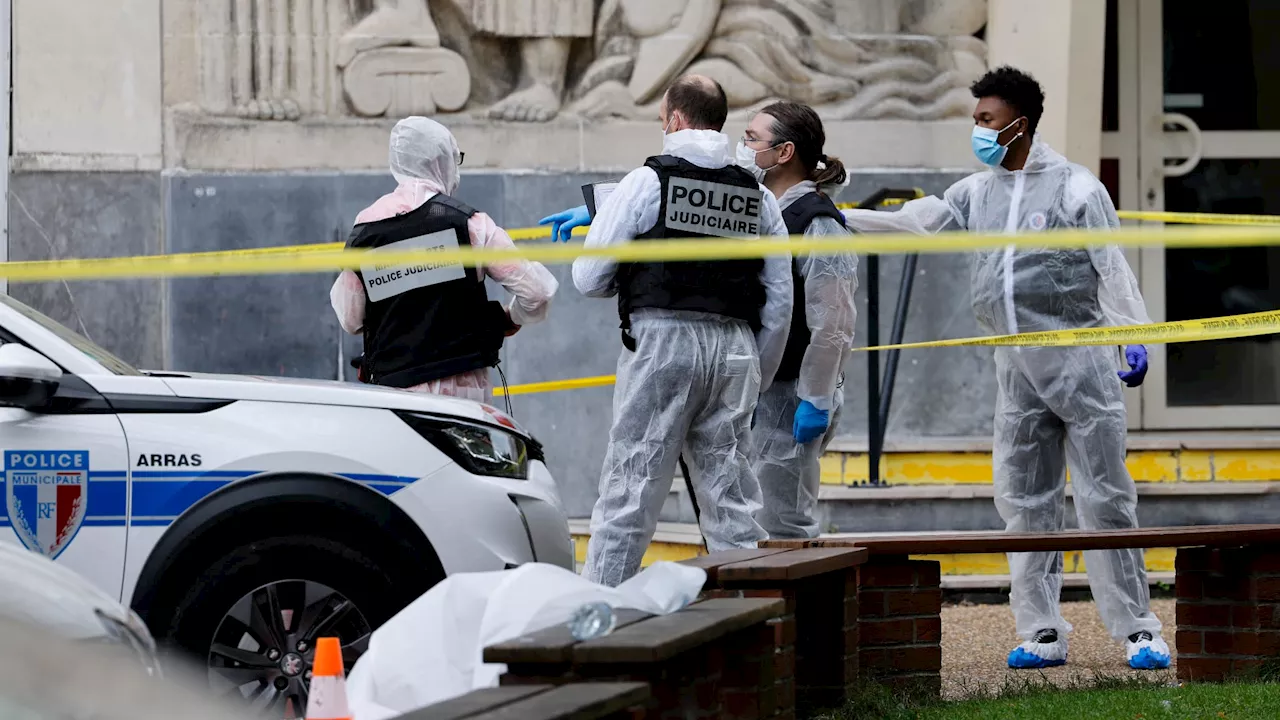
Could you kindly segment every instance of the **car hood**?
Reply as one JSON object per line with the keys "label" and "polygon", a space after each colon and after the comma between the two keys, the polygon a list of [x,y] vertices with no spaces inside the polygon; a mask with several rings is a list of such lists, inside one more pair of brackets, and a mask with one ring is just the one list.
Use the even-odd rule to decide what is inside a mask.
{"label": "car hood", "polygon": [[506,427],[529,437],[528,432],[505,413],[492,406],[470,400],[364,384],[277,377],[158,371],[148,374],[161,379],[179,397],[308,404],[397,410],[447,416]]}
{"label": "car hood", "polygon": [[130,611],[85,578],[45,557],[12,543],[0,541],[0,616],[25,624],[41,627],[67,639],[97,638],[109,634],[95,611],[100,611],[116,620],[127,621],[130,617]]}

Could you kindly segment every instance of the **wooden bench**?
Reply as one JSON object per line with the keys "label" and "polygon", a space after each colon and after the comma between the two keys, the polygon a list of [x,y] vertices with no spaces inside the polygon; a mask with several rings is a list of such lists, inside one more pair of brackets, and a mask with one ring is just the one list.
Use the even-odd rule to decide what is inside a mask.
{"label": "wooden bench", "polygon": [[1176,571],[1177,674],[1183,680],[1220,680],[1250,672],[1280,654],[1280,525],[1224,525],[1033,533],[976,532],[905,535],[832,535],[810,540],[770,540],[760,545],[775,548],[866,548],[871,556],[859,569],[860,672],[865,676],[898,681],[922,682],[931,687],[939,686],[940,654],[924,656],[920,633],[940,626],[941,599],[939,562],[910,559],[910,555],[1007,552],[1177,548]]}
{"label": "wooden bench", "polygon": [[644,682],[652,693],[645,705],[647,718],[755,718],[794,717],[794,705],[781,705],[774,687],[774,628],[767,622],[784,614],[784,601],[770,598],[725,598],[704,600],[670,615],[652,616],[630,610],[619,610],[617,628],[608,636],[576,642],[566,626],[556,626],[484,649],[484,663],[505,663],[508,671],[500,677],[501,686],[536,685],[562,685],[587,682]]}
{"label": "wooden bench", "polygon": [[646,720],[644,705],[650,697],[649,686],[643,683],[586,683],[557,686],[549,685],[530,685],[479,689],[455,698],[398,716],[395,720]]}
{"label": "wooden bench", "polygon": [[794,704],[801,717],[821,709],[843,705],[859,681],[858,579],[857,568],[868,559],[868,551],[858,548],[768,548],[715,553],[683,561],[708,572],[703,597],[774,597],[785,601],[784,615],[770,622],[774,625],[774,680],[778,695],[786,705]]}

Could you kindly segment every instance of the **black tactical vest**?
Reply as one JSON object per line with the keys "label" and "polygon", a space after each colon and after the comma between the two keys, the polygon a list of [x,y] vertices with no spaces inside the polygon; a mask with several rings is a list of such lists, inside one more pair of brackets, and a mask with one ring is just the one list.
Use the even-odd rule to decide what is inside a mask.
{"label": "black tactical vest", "polygon": [[[359,274],[368,297],[364,326],[364,350],[361,379],[372,384],[404,388],[497,364],[509,321],[501,304],[488,299],[484,283],[474,267],[425,263],[380,267],[368,260]],[[416,209],[404,215],[354,226],[347,248],[410,250],[437,247],[470,247],[468,220],[475,210],[449,197],[439,194]]]}
{"label": "black tactical vest", "polygon": [[[782,382],[798,379],[804,356],[810,342],[811,335],[807,322],[804,279],[799,259],[793,258],[792,267],[794,299],[791,324],[787,342],[781,363],[775,377],[775,381]],[[819,217],[831,217],[847,228],[845,217],[827,196],[818,192],[811,192],[792,202],[783,212],[783,218],[790,234],[794,236],[804,234],[812,221]]]}
{"label": "black tactical vest", "polygon": [[[759,277],[764,266],[763,259],[744,260],[621,263],[617,271],[619,307],[624,347],[635,350],[634,340],[629,334],[631,310],[642,308],[696,311],[722,315],[747,321],[754,330],[760,328],[760,313],[765,301],[765,291]],[[763,192],[751,174],[736,166],[708,170],[676,157],[663,155],[649,158],[644,165],[657,173],[661,187],[661,201],[658,221],[654,228],[635,239],[757,237],[762,233]]]}

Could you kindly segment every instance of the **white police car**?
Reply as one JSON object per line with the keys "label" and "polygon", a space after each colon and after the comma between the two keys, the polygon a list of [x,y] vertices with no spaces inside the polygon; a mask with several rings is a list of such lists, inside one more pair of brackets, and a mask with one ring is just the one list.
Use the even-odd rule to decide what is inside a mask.
{"label": "white police car", "polygon": [[335,633],[343,639],[349,668],[372,630],[447,575],[460,571],[500,570],[534,560],[573,569],[572,544],[559,496],[536,441],[502,412],[480,403],[350,384],[193,374],[139,372],[60,324],[0,294],[0,455],[3,459],[0,535],[81,574],[137,612],[160,644],[207,658],[211,680],[265,708],[305,704],[305,684],[314,638]]}

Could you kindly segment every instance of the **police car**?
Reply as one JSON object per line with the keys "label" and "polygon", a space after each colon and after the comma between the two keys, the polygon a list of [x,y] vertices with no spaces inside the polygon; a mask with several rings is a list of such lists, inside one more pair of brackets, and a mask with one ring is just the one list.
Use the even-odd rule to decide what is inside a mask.
{"label": "police car", "polygon": [[144,620],[159,643],[208,660],[211,681],[269,707],[302,703],[314,639],[322,634],[342,637],[348,668],[366,646],[370,631],[450,573],[504,569],[535,560],[573,569],[572,543],[559,496],[537,442],[504,413],[481,403],[353,384],[136,370],[86,339],[10,297],[0,295],[0,455],[3,459],[0,535],[75,571],[130,607]]}

